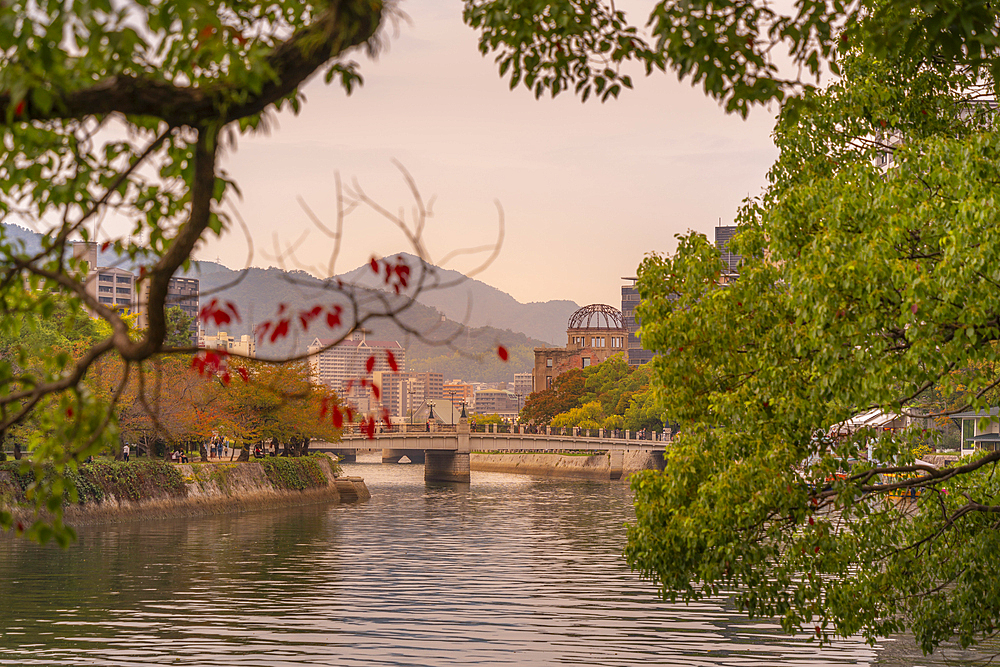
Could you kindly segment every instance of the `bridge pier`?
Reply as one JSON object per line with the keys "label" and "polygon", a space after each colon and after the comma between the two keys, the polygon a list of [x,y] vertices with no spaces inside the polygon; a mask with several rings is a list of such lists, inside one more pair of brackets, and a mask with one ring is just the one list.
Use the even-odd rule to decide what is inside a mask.
{"label": "bridge pier", "polygon": [[409,459],[411,463],[425,463],[425,452],[421,449],[382,449],[382,463],[398,463],[401,458],[405,456]]}
{"label": "bridge pier", "polygon": [[620,449],[610,449],[609,454],[610,480],[618,480],[622,478],[624,463],[624,451]]}
{"label": "bridge pier", "polygon": [[332,452],[338,457],[338,463],[355,463],[357,460],[357,450],[336,450]]}
{"label": "bridge pier", "polygon": [[456,428],[456,433],[458,442],[456,451],[425,450],[425,482],[439,481],[450,482],[470,483],[471,479],[470,466],[470,429],[467,418],[462,417]]}
{"label": "bridge pier", "polygon": [[435,481],[470,483],[471,479],[470,466],[470,453],[427,450],[425,464],[425,482]]}

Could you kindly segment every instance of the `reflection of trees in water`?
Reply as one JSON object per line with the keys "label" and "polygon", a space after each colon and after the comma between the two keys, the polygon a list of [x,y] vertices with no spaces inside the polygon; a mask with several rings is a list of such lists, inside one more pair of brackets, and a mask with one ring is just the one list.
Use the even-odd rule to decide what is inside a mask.
{"label": "reflection of trees in water", "polygon": [[[46,623],[69,612],[86,615],[87,623],[111,622],[117,609],[132,609],[176,595],[242,582],[257,592],[270,590],[252,583],[261,580],[278,584],[274,595],[282,595],[283,583],[296,583],[317,550],[327,551],[334,536],[326,518],[327,504],[247,514],[137,522],[81,529],[78,542],[65,551],[51,545],[43,547],[23,540],[0,539],[0,600],[17,600],[17,605],[0,605],[0,627]],[[44,585],[33,580],[46,579]]]}

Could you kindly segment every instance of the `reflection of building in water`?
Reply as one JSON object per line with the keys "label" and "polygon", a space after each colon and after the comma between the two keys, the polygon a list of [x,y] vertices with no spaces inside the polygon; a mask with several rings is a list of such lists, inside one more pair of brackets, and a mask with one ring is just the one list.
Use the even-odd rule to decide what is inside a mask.
{"label": "reflection of building in water", "polygon": [[594,304],[578,310],[569,318],[567,332],[568,345],[563,348],[535,348],[534,383],[534,391],[540,391],[551,387],[555,377],[573,368],[583,368],[603,362],[615,354],[624,352],[628,331],[624,325],[621,311],[611,306],[600,304]]}

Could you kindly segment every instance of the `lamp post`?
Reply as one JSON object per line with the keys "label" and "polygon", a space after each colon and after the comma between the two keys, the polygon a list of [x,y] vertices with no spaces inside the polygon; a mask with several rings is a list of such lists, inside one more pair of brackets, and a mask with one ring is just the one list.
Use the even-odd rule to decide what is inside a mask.
{"label": "lamp post", "polygon": [[428,419],[433,422],[434,420],[434,416],[433,409],[435,405],[435,401],[427,401],[427,405],[429,406],[429,410]]}
{"label": "lamp post", "polygon": [[410,413],[410,424],[413,425],[413,416],[412,401],[413,389],[411,381],[407,381],[408,408]]}
{"label": "lamp post", "polygon": [[451,416],[450,423],[454,426],[454,397],[457,392],[457,389],[449,389],[445,391],[449,396],[449,401],[451,405]]}

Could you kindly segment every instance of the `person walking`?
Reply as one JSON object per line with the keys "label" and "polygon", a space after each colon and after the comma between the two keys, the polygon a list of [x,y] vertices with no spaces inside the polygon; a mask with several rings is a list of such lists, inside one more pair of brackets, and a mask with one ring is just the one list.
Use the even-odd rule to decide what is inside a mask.
{"label": "person walking", "polygon": [[126,441],[123,446],[122,452],[123,456],[123,462],[129,462],[130,446]]}

